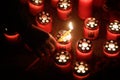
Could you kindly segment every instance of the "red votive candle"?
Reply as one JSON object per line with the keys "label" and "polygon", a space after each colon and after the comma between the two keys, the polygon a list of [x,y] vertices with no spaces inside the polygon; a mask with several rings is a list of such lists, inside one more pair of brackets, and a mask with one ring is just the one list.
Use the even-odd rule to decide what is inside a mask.
{"label": "red votive candle", "polygon": [[89,60],[92,56],[93,49],[93,45],[91,41],[88,39],[84,39],[86,38],[82,39],[81,39],[77,41],[76,46],[76,56],[78,60]]}
{"label": "red votive candle", "polygon": [[90,67],[86,62],[82,61],[76,61],[74,65],[73,66],[73,76],[75,79],[76,80],[82,80],[87,78],[90,74]]}
{"label": "red votive candle", "polygon": [[57,6],[57,2],[58,4],[59,0],[51,0],[51,5],[56,8]]}
{"label": "red votive candle", "polygon": [[55,65],[60,71],[65,72],[69,72],[71,69],[71,60],[72,58],[71,53],[65,50],[58,50],[60,51],[56,51],[54,55],[54,61]]}
{"label": "red votive candle", "polygon": [[50,33],[52,30],[52,18],[50,14],[44,11],[40,12],[38,12],[40,13],[36,15],[36,22],[37,26],[38,26],[45,31]]}
{"label": "red votive candle", "polygon": [[95,20],[97,19],[92,17],[90,18],[86,18],[84,22],[84,29],[83,27],[84,31],[84,37],[88,39],[92,39],[92,40],[97,38],[99,33],[99,29],[98,20]]}
{"label": "red votive candle", "polygon": [[107,40],[118,40],[116,39],[120,38],[120,22],[118,20],[114,20],[114,21],[110,23],[107,27],[107,36],[106,34]]}
{"label": "red votive candle", "polygon": [[44,9],[44,0],[28,0],[28,4],[30,13],[33,15],[35,15],[40,12]]}
{"label": "red votive candle", "polygon": [[92,8],[93,0],[78,0],[78,15],[81,19],[85,19],[92,16]]}
{"label": "red votive candle", "polygon": [[108,57],[117,57],[119,55],[120,49],[117,41],[113,40],[107,40],[104,44],[103,48],[104,54]]}
{"label": "red votive candle", "polygon": [[58,17],[62,20],[68,20],[70,18],[70,14],[72,11],[72,4],[70,0],[60,0],[57,5],[57,11]]}
{"label": "red votive candle", "polygon": [[68,33],[70,32],[65,30],[61,30],[56,34],[55,38],[57,43],[56,42],[56,47],[58,48],[55,48],[59,50],[62,49],[69,51],[71,50],[71,43],[72,45],[71,38],[71,33]]}
{"label": "red votive candle", "polygon": [[4,30],[4,36],[7,41],[11,43],[18,43],[20,40],[20,34],[13,29],[11,28],[12,29],[5,27]]}

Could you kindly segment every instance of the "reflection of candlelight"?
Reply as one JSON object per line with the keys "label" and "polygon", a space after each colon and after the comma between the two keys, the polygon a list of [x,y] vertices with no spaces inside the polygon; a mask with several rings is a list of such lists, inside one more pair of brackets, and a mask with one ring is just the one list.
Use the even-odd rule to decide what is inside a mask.
{"label": "reflection of candlelight", "polygon": [[119,47],[117,41],[113,40],[109,40],[105,42],[107,43],[104,44],[104,53],[108,56],[117,56],[119,52]]}
{"label": "reflection of candlelight", "polygon": [[70,34],[73,28],[72,23],[71,21],[69,24],[69,26],[70,30],[66,31],[58,40],[58,42],[67,41],[64,39],[71,39],[71,35]]}
{"label": "reflection of candlelight", "polygon": [[89,71],[90,73],[89,67],[90,66],[86,63],[82,61],[78,62],[76,62],[73,69],[73,76],[77,79],[83,79],[89,76]]}

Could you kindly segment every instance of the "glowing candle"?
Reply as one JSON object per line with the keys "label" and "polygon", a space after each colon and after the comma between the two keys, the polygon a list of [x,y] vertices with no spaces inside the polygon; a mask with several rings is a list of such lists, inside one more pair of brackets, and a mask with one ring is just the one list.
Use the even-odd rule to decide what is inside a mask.
{"label": "glowing candle", "polygon": [[107,41],[106,41],[103,47],[104,54],[108,57],[117,57],[117,56],[119,53],[120,52],[118,43],[116,42],[118,41],[113,40],[109,40]]}
{"label": "glowing candle", "polygon": [[70,0],[60,0],[57,5],[57,11],[58,17],[62,20],[68,20],[70,16],[70,14],[72,11],[72,5]]}
{"label": "glowing candle", "polygon": [[56,8],[57,6],[57,2],[58,4],[59,0],[51,0],[51,5]]}
{"label": "glowing candle", "polygon": [[110,23],[107,27],[107,36],[106,34],[107,40],[117,40],[120,36],[120,22],[118,20],[114,20],[114,21]]}
{"label": "glowing candle", "polygon": [[87,78],[90,74],[90,69],[89,65],[85,62],[81,61],[76,61],[73,67],[73,75],[75,79],[80,80]]}
{"label": "glowing candle", "polygon": [[60,50],[56,52],[55,52],[54,56],[55,66],[63,72],[69,72],[71,68],[71,60],[72,56],[71,55],[68,51],[64,50]]}
{"label": "glowing candle", "polygon": [[78,40],[78,42],[76,44],[76,57],[80,60],[89,60],[91,57],[92,56],[93,48],[92,42],[88,39],[84,39],[86,38]]}
{"label": "glowing candle", "polygon": [[81,19],[85,19],[92,16],[92,6],[93,0],[78,0],[78,15]]}
{"label": "glowing candle", "polygon": [[66,31],[68,30],[61,30],[57,33],[56,37],[57,43],[57,47],[58,51],[60,49],[65,49],[69,51],[71,50],[71,42],[72,44],[71,39],[72,35],[71,37],[71,32],[73,29],[72,22],[70,22],[69,25],[70,30]]}
{"label": "glowing candle", "polygon": [[84,37],[88,39],[92,39],[92,40],[97,38],[99,33],[99,27],[98,20],[95,20],[97,19],[92,17],[90,18],[86,18],[84,22],[84,29],[83,27],[84,31]]}
{"label": "glowing candle", "polygon": [[44,11],[40,12],[40,13],[36,15],[36,22],[39,27],[45,31],[50,33],[52,30],[52,18],[50,14]]}
{"label": "glowing candle", "polygon": [[32,15],[35,15],[40,12],[44,9],[44,0],[28,0],[29,10]]}

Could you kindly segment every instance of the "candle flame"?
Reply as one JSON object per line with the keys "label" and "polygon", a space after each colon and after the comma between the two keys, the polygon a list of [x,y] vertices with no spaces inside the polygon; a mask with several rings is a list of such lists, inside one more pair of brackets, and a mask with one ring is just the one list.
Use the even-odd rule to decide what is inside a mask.
{"label": "candle flame", "polygon": [[[69,22],[69,25],[68,25],[70,29],[64,33],[61,37],[62,38],[59,38],[58,42],[65,41],[69,39],[70,40],[71,39],[71,35],[70,34],[73,29],[73,25],[72,22]],[[70,36],[69,37],[69,35],[70,35]]]}
{"label": "candle flame", "polygon": [[70,30],[73,30],[73,26],[72,22],[69,22],[69,26]]}

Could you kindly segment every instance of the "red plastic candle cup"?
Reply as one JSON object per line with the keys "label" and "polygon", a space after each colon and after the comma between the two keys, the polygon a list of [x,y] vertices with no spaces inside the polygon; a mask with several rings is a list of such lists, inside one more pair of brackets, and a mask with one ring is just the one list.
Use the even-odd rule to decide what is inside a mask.
{"label": "red plastic candle cup", "polygon": [[60,0],[57,5],[57,11],[58,17],[62,20],[68,20],[70,18],[70,14],[72,11],[72,5],[70,0]]}
{"label": "red plastic candle cup", "polygon": [[104,44],[103,49],[105,56],[110,57],[108,58],[117,57],[119,55],[120,49],[117,41],[113,40],[107,40]]}
{"label": "red plastic candle cup", "polygon": [[50,14],[44,11],[40,12],[38,12],[40,13],[36,15],[36,23],[38,27],[39,27],[45,31],[50,33],[52,30],[52,18]]}
{"label": "red plastic candle cup", "polygon": [[85,19],[92,16],[92,10],[93,0],[78,0],[78,14],[79,18],[84,19]]}
{"label": "red plastic candle cup", "polygon": [[32,15],[35,15],[40,12],[43,11],[44,7],[44,0],[28,0],[29,10]]}
{"label": "red plastic candle cup", "polygon": [[76,46],[76,56],[78,59],[79,60],[89,60],[92,56],[93,49],[93,45],[91,41],[88,39],[84,39],[86,38],[82,39],[81,39],[77,41]]}
{"label": "red plastic candle cup", "polygon": [[58,4],[59,0],[51,0],[51,5],[56,8],[57,6],[57,2]]}
{"label": "red plastic candle cup", "polygon": [[57,50],[63,49],[69,51],[71,51],[71,43],[72,45],[71,38],[71,33],[68,33],[70,32],[65,30],[61,30],[56,34],[55,38],[57,43],[56,44],[57,49],[56,47]]}
{"label": "red plastic candle cup", "polygon": [[118,20],[114,20],[114,21],[110,23],[107,27],[107,36],[106,34],[107,40],[118,40],[116,39],[120,38],[120,22]]}
{"label": "red plastic candle cup", "polygon": [[56,51],[54,55],[54,61],[55,65],[60,71],[65,72],[65,73],[70,71],[71,69],[71,60],[72,58],[71,53],[65,50],[58,50],[60,51]]}
{"label": "red plastic candle cup", "polygon": [[75,79],[76,80],[82,80],[87,78],[90,74],[90,67],[86,62],[82,61],[76,61],[73,67],[73,76]]}
{"label": "red plastic candle cup", "polygon": [[20,34],[17,32],[11,29],[8,29],[6,26],[4,29],[5,33],[4,31],[4,36],[7,41],[11,43],[16,43],[20,41]]}
{"label": "red plastic candle cup", "polygon": [[97,38],[99,33],[99,29],[98,20],[95,19],[97,18],[91,18],[93,17],[89,18],[86,18],[84,22],[84,29],[83,27],[84,31],[84,37],[88,39],[92,39],[93,40]]}

